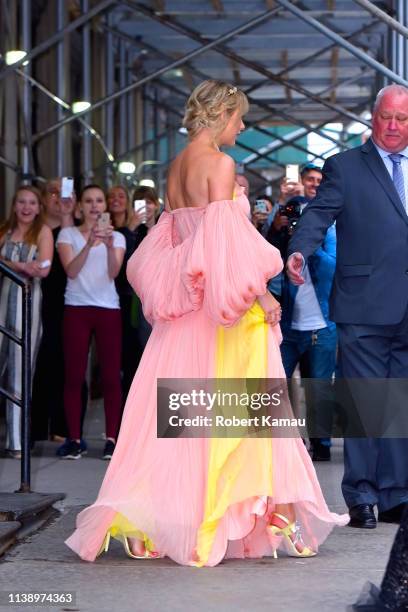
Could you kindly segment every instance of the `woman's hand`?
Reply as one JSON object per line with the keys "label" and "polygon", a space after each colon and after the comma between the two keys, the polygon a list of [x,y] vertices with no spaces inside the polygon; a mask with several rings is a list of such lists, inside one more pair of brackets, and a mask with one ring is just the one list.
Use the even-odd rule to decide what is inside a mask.
{"label": "woman's hand", "polygon": [[114,229],[113,226],[109,226],[105,228],[106,229],[96,231],[97,238],[109,249],[113,247],[113,233]]}
{"label": "woman's hand", "polygon": [[135,230],[143,221],[143,215],[135,211],[134,211],[129,221],[128,226],[131,231],[135,231]]}
{"label": "woman's hand", "polygon": [[38,277],[42,276],[42,269],[38,261],[29,261],[29,262],[25,262],[23,265],[22,271],[26,276],[34,278],[34,277]]}
{"label": "woman's hand", "polygon": [[264,311],[265,315],[265,322],[273,326],[279,323],[281,319],[282,310],[279,303],[272,295],[268,290],[263,296],[258,296],[258,301],[260,305]]}
{"label": "woman's hand", "polygon": [[95,246],[98,242],[102,240],[101,235],[102,237],[103,231],[104,230],[98,230],[98,225],[96,222],[95,224],[90,230],[87,242],[87,246],[90,247]]}

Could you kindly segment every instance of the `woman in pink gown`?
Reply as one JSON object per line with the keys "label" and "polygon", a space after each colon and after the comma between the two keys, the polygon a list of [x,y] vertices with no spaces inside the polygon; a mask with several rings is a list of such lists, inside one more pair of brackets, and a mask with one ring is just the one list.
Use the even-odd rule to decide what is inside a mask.
{"label": "woman in pink gown", "polygon": [[191,140],[171,165],[168,179],[166,209],[128,263],[128,279],[140,297],[146,317],[154,327],[130,390],[116,447],[96,502],[77,516],[77,529],[66,542],[83,560],[92,561],[108,547],[111,536],[121,540],[128,555],[138,559],[167,556],[181,564],[214,566],[227,557],[243,558],[276,555],[276,549],[285,548],[291,556],[311,557],[335,525],[346,525],[349,516],[332,514],[326,505],[313,466],[301,438],[157,438],[157,378],[285,378],[280,355],[280,306],[266,289],[266,283],[283,269],[279,252],[265,240],[248,220],[249,204],[241,188],[235,185],[235,162],[218,148],[233,145],[243,126],[242,117],[248,109],[247,97],[235,87],[218,81],[206,81],[196,88],[188,100],[184,122]]}

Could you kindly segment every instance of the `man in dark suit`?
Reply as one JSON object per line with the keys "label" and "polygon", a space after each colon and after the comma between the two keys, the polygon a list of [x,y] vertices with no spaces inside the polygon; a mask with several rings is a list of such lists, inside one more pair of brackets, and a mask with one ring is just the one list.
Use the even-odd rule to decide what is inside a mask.
{"label": "man in dark suit", "polygon": [[[374,105],[372,138],[364,145],[329,158],[323,168],[323,179],[316,197],[303,214],[289,245],[288,275],[294,284],[303,284],[303,264],[322,242],[329,226],[335,221],[337,236],[337,263],[330,304],[330,319],[336,322],[339,342],[339,367],[342,377],[352,379],[408,379],[408,89],[398,85],[391,85],[380,91]],[[397,523],[408,502],[408,438],[362,438],[346,438],[344,444],[345,471],[342,485],[343,495],[350,510],[351,526],[366,528],[377,527],[373,506],[378,506],[378,520]]]}

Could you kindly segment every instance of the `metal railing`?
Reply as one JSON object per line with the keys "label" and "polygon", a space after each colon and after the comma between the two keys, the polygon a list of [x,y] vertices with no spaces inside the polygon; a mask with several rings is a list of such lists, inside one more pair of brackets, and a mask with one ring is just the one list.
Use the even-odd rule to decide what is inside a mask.
{"label": "metal railing", "polygon": [[7,390],[0,386],[0,394],[20,407],[22,412],[21,417],[21,440],[22,446],[21,469],[21,479],[19,492],[30,492],[30,416],[31,394],[31,336],[32,314],[32,303],[31,282],[19,274],[15,272],[4,263],[0,261],[0,274],[8,278],[22,288],[22,333],[20,337],[8,329],[0,325],[0,333],[4,334],[13,342],[20,346],[22,350],[22,374],[21,399],[17,397]]}

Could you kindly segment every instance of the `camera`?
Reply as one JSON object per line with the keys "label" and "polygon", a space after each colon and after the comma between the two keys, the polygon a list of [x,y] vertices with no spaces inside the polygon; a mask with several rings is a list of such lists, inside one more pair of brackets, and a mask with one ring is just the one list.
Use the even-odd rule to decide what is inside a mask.
{"label": "camera", "polygon": [[285,204],[279,206],[279,211],[280,215],[286,216],[289,222],[287,228],[288,233],[293,233],[297,223],[301,215],[302,204],[299,200],[292,199]]}

